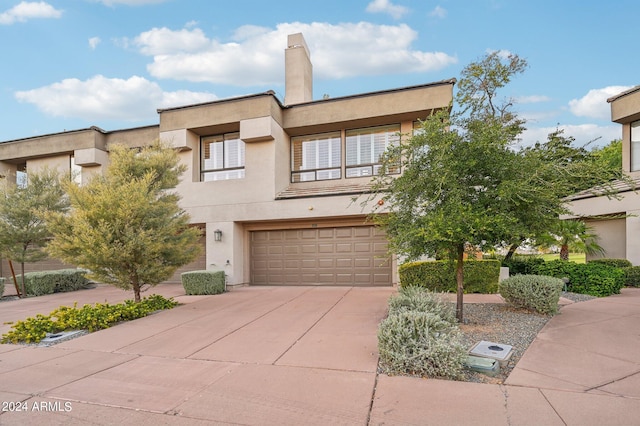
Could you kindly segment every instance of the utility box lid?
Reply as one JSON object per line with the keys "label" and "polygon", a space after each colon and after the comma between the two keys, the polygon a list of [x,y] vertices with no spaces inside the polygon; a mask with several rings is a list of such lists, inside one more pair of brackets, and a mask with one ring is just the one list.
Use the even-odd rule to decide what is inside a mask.
{"label": "utility box lid", "polygon": [[473,355],[482,357],[491,358],[501,361],[507,361],[510,357],[513,351],[513,347],[510,345],[503,344],[486,341],[482,341],[477,344],[470,350],[470,354]]}

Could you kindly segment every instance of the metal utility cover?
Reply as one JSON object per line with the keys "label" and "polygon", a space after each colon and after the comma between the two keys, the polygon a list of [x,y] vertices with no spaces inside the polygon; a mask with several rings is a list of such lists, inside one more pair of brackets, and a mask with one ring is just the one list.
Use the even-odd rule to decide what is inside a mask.
{"label": "metal utility cover", "polygon": [[512,352],[513,347],[510,345],[503,344],[486,341],[480,341],[475,347],[471,349],[470,354],[478,356],[496,359],[500,361],[507,360],[510,356]]}
{"label": "metal utility cover", "polygon": [[466,359],[464,364],[470,369],[487,375],[494,376],[499,373],[500,365],[498,361],[494,359],[482,357],[473,356],[469,355]]}

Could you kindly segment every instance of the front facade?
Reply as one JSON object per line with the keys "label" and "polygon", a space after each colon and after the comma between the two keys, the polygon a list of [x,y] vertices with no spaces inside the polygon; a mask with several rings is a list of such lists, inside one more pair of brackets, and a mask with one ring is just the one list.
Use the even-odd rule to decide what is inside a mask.
{"label": "front facade", "polygon": [[640,200],[640,169],[640,85],[607,100],[611,105],[612,121],[622,125],[622,170],[628,174],[635,184],[630,184],[622,181],[616,182],[618,195],[617,199],[604,196],[599,196],[590,191],[575,195],[571,199],[569,206],[575,216],[583,218],[587,224],[593,228],[599,238],[599,243],[605,250],[605,254],[596,257],[619,258],[628,259],[635,265],[640,265]]}
{"label": "front facade", "polygon": [[[190,215],[192,223],[203,230],[204,255],[180,271],[198,269],[225,270],[230,285],[391,285],[398,281],[396,260],[388,255],[385,235],[366,221],[367,211],[354,198],[367,193],[372,175],[377,173],[379,156],[387,146],[412,133],[417,121],[451,104],[454,80],[351,96],[313,101],[310,55],[302,34],[290,35],[285,53],[286,73],[286,92],[284,105],[270,92],[195,105],[159,110],[159,125],[109,132],[93,128],[0,143],[0,167],[7,177],[47,166],[76,171],[82,181],[101,171],[109,164],[109,144],[116,143],[136,148],[159,138],[175,148],[187,169],[177,189],[181,196],[181,205]],[[51,264],[31,265],[32,269],[51,269]],[[8,276],[5,265],[1,275]],[[172,280],[179,281],[178,272]]]}

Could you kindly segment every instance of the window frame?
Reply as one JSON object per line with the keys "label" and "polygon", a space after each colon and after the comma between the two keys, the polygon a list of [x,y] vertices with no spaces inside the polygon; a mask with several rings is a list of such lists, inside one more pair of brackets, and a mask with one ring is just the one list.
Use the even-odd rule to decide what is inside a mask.
{"label": "window frame", "polygon": [[636,120],[629,124],[630,128],[630,134],[629,138],[630,142],[630,157],[629,164],[631,172],[635,172],[640,171],[640,120]]}
{"label": "window frame", "polygon": [[[343,156],[342,139],[342,131],[336,131],[292,137],[290,140],[291,152],[291,182],[294,183],[319,181],[330,180],[338,180],[342,178],[342,160]],[[315,142],[311,146],[315,147],[315,155],[311,157],[315,159],[315,167],[305,167],[305,142]],[[320,151],[321,147],[320,142],[327,141],[327,158],[330,165],[326,167],[320,167]],[[301,143],[300,148],[300,165],[296,167],[296,143]],[[334,155],[337,155],[337,165],[333,165]],[[319,173],[328,173],[327,177],[319,177]],[[333,145],[337,141],[337,151]],[[330,173],[336,171],[338,175]],[[304,176],[311,177],[306,179]]]}
{"label": "window frame", "polygon": [[[380,155],[392,144],[401,142],[401,124],[398,123],[384,125],[349,129],[345,131],[344,135],[345,165],[345,178],[371,177],[378,174],[381,167],[379,160]],[[356,133],[358,136],[358,144],[361,135],[369,135],[370,139],[369,144],[370,144],[369,151],[371,162],[362,162],[360,144],[356,148],[357,152],[356,157],[358,157],[357,162],[353,164],[349,164],[349,141],[350,133]],[[375,152],[376,146],[376,142],[375,138],[376,130],[382,130],[384,129],[394,129],[394,132],[385,131],[385,145],[383,150],[377,154],[377,159]],[[387,173],[394,174],[400,174],[401,170],[400,165],[389,169]],[[352,175],[349,174],[352,170]]]}
{"label": "window frame", "polygon": [[[239,132],[230,132],[230,133],[202,136],[200,139],[200,182],[206,182],[241,179],[245,178],[245,162],[246,144],[240,137]],[[221,167],[207,167],[206,162],[208,159],[218,164],[218,160],[212,157],[205,158],[205,144],[209,144],[209,148],[210,155],[213,151],[212,144],[221,143],[220,160],[222,164]],[[230,157],[228,150],[231,150],[230,145],[231,142],[236,142],[238,145],[239,166],[232,166],[228,164]],[[213,179],[207,179],[207,177],[213,177]]]}

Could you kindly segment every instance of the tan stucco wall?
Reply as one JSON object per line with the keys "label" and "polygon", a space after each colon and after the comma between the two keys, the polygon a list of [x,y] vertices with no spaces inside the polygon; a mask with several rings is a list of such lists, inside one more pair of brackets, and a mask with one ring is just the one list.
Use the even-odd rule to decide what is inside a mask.
{"label": "tan stucco wall", "polygon": [[591,255],[587,254],[587,260],[602,258],[606,258],[625,259],[627,254],[626,251],[626,218],[620,218],[618,219],[604,219],[600,220],[588,219],[584,221],[593,231],[598,237],[598,244],[605,250],[605,254]]}

